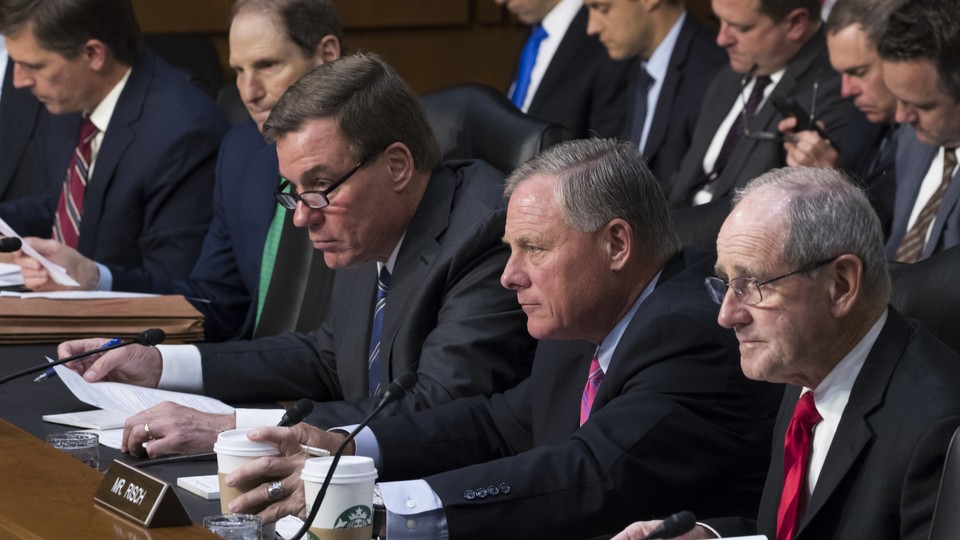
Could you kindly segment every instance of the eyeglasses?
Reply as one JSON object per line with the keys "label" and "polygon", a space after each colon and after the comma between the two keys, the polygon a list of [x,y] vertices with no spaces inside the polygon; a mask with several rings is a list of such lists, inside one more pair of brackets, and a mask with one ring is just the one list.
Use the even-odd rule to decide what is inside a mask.
{"label": "eyeglasses", "polygon": [[[750,71],[741,78],[740,89],[740,98],[742,107],[741,112],[743,126],[744,136],[750,139],[761,141],[783,141],[785,136],[779,131],[770,132],[766,131],[751,132],[749,126],[749,121],[753,119],[747,116],[747,103],[744,93],[747,84],[752,78],[757,68],[756,64]],[[822,69],[818,71],[812,87],[811,104],[808,122],[812,129],[816,129],[825,140],[827,135],[821,131],[815,122],[816,107],[820,78],[822,73]]]}
{"label": "eyeglasses", "polygon": [[328,197],[331,192],[346,181],[368,162],[387,148],[386,146],[370,154],[359,162],[345,174],[330,184],[326,189],[318,191],[308,191],[298,194],[295,192],[286,192],[287,187],[291,185],[290,181],[280,175],[281,182],[274,194],[274,197],[279,204],[285,208],[293,210],[296,208],[298,201],[303,203],[306,207],[313,209],[321,209],[329,206],[329,201]]}
{"label": "eyeglasses", "polygon": [[759,304],[763,299],[761,287],[797,274],[805,273],[825,265],[835,260],[837,256],[819,261],[780,276],[763,281],[753,277],[746,277],[732,278],[729,282],[717,277],[709,277],[705,279],[705,285],[712,300],[718,304],[722,304],[728,288],[732,289],[736,298],[745,305],[751,306]]}

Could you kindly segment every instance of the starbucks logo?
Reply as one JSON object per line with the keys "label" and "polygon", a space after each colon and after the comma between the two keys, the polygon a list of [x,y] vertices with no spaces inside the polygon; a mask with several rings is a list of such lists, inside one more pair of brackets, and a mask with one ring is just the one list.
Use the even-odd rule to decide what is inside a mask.
{"label": "starbucks logo", "polygon": [[372,511],[370,507],[363,505],[358,505],[347,509],[338,517],[333,527],[335,529],[343,529],[362,528],[372,525]]}

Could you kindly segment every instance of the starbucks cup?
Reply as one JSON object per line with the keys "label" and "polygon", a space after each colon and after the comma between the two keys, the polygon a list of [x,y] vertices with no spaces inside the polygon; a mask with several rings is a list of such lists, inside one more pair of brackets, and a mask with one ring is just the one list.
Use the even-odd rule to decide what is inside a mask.
{"label": "starbucks cup", "polygon": [[[229,487],[225,485],[224,478],[233,471],[261,457],[280,455],[279,449],[273,444],[248,440],[247,434],[251,429],[235,429],[220,433],[214,446],[214,451],[217,455],[221,510],[225,514],[230,513],[229,503],[239,495],[258,487],[268,479],[257,479],[235,487]],[[264,523],[262,528],[263,538],[270,539],[274,537],[275,524],[268,524]],[[245,512],[256,514],[266,508],[270,503],[246,509]]]}
{"label": "starbucks cup", "polygon": [[[356,456],[343,456],[337,466],[323,501],[314,520],[310,525],[309,532],[318,538],[325,540],[368,540],[372,537],[373,515],[373,494],[377,471],[371,458]],[[305,463],[301,476],[304,484],[308,515],[334,458],[330,457],[309,458]]]}

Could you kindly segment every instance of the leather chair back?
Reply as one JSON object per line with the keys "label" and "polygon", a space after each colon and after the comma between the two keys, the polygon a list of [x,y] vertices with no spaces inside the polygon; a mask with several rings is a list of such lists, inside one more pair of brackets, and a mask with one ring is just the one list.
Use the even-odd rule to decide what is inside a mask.
{"label": "leather chair back", "polygon": [[223,82],[223,73],[218,53],[211,39],[207,34],[199,33],[156,33],[144,35],[144,44],[168,63],[186,73],[191,81],[214,100]]}
{"label": "leather chair back", "polygon": [[960,352],[960,334],[957,330],[957,321],[960,321],[960,265],[960,245],[935,254],[929,258],[910,264],[891,263],[891,273],[893,281],[893,291],[892,304],[905,316],[919,320],[924,326],[941,340],[955,350]]}
{"label": "leather chair back", "polygon": [[548,147],[570,138],[570,133],[565,127],[536,120],[522,113],[501,93],[492,87],[476,84],[467,84],[429,93],[421,97],[421,102],[440,146],[444,160],[459,159],[480,159],[507,173]]}

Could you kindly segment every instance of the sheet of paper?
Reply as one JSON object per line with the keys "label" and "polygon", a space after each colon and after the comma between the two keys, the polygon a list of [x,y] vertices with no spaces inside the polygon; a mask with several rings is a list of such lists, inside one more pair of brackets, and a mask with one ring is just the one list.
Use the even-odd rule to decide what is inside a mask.
{"label": "sheet of paper", "polygon": [[121,448],[123,429],[119,428],[120,429],[102,430],[84,430],[86,431],[90,431],[98,434],[100,444],[118,450]]}
{"label": "sheet of paper", "polygon": [[285,539],[289,539],[293,538],[302,526],[304,520],[289,515],[279,520],[276,524],[276,533]]}
{"label": "sheet of paper", "polygon": [[170,401],[208,413],[225,414],[234,412],[233,408],[216,399],[199,395],[140,387],[121,383],[109,382],[88,383],[77,373],[63,366],[54,366],[58,376],[77,398],[86,403],[107,410],[133,415],[166,401]]}
{"label": "sheet of paper", "polygon": [[70,291],[57,291],[24,293],[8,291],[0,291],[0,296],[18,297],[24,299],[40,298],[66,300],[108,299],[113,298],[131,298],[154,297],[159,295],[154,294],[111,291],[81,291],[74,290]]}
{"label": "sheet of paper", "polygon": [[24,281],[21,273],[19,265],[6,263],[0,263],[0,287],[23,285]]}
{"label": "sheet of paper", "polygon": [[[58,284],[69,286],[79,286],[79,283],[67,274],[66,269],[50,261],[41,255],[26,242],[23,242],[21,249],[25,254],[37,260],[50,273],[50,277]],[[4,236],[22,238],[4,220],[0,219],[0,233]]]}

